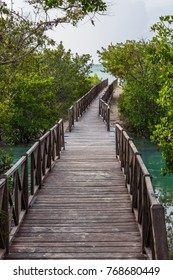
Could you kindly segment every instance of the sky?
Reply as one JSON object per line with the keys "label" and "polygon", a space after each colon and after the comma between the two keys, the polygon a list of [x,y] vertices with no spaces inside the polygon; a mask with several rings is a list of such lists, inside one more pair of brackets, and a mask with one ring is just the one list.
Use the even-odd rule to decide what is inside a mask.
{"label": "sky", "polygon": [[[79,23],[77,27],[74,27],[69,24],[60,25],[52,31],[48,32],[48,35],[58,43],[62,41],[66,50],[70,49],[72,53],[89,54],[92,56],[94,63],[98,63],[97,50],[101,50],[102,47],[107,48],[111,43],[114,44],[131,40],[150,39],[152,35],[150,28],[153,24],[159,21],[159,17],[163,15],[173,14],[173,0],[105,0],[108,4],[108,10],[104,16],[96,16],[95,21],[95,26],[92,25],[90,21],[86,19]],[[14,0],[16,7],[25,8],[24,0]],[[11,2],[11,0],[6,0],[6,2]]]}

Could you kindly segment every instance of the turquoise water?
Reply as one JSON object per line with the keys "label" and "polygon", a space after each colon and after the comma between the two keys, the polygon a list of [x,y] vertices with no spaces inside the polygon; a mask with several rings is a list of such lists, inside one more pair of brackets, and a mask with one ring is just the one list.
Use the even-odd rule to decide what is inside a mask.
{"label": "turquoise water", "polygon": [[173,174],[164,176],[162,175],[161,170],[164,166],[164,158],[163,160],[161,151],[158,151],[156,145],[148,140],[143,138],[138,138],[134,137],[134,142],[137,148],[142,155],[143,160],[147,168],[150,172],[152,176],[153,180],[153,185],[157,195],[161,197],[163,193],[166,198],[169,198],[172,194],[173,196]]}
{"label": "turquoise water", "polygon": [[13,161],[13,163],[16,163],[21,156],[25,155],[25,154],[33,144],[34,143],[29,143],[27,144],[23,144],[12,146],[11,150],[14,158]]}
{"label": "turquoise water", "polygon": [[105,73],[104,70],[103,66],[100,64],[94,64],[92,67],[92,72],[93,74],[97,74],[99,78],[103,79],[103,80],[108,78],[109,83],[113,82],[115,79],[116,78],[109,73]]}

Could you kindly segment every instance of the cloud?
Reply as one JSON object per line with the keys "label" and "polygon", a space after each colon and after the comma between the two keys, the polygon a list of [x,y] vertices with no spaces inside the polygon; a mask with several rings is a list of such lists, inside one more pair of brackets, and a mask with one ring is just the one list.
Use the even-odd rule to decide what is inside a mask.
{"label": "cloud", "polygon": [[141,1],[146,3],[146,7],[158,7],[162,8],[168,6],[172,7],[172,0],[163,0],[165,1],[161,0],[139,0],[137,1]]}
{"label": "cloud", "polygon": [[143,1],[125,0],[121,0],[111,1],[107,0],[110,4],[107,16],[100,16],[95,19],[95,27],[89,22],[79,24],[77,28],[67,25],[63,27],[57,27],[56,31],[49,33],[57,41],[62,40],[65,46],[70,48],[72,52],[85,53],[90,53],[96,61],[97,59],[96,51],[101,49],[101,47],[107,47],[111,43],[123,42],[129,39],[139,39],[147,37],[147,31],[149,33],[148,20],[145,4]]}
{"label": "cloud", "polygon": [[[161,15],[171,14],[173,10],[173,0],[105,0],[107,1],[109,8],[106,16],[97,16],[95,19],[95,27],[86,19],[79,24],[77,28],[67,24],[62,26],[58,26],[55,30],[48,33],[57,43],[62,41],[66,49],[70,49],[74,53],[78,52],[79,54],[90,53],[97,63],[97,51],[104,47],[106,48],[111,43],[125,42],[127,40],[139,40],[142,38],[146,39],[151,38],[150,28],[154,23],[158,21]],[[15,5],[19,7],[25,7],[26,3],[22,0],[15,0]],[[11,2],[11,0],[6,0],[6,2]]]}
{"label": "cloud", "polygon": [[117,1],[117,5],[115,6],[114,31],[113,35],[114,34],[116,41],[124,41],[128,39],[138,39],[142,37],[147,33],[148,29],[148,18],[146,9],[145,4],[143,1],[130,0],[121,0]]}

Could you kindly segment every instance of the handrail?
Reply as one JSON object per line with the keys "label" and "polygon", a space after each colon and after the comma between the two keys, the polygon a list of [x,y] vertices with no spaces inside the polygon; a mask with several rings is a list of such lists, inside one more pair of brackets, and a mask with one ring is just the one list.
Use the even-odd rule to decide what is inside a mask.
{"label": "handrail", "polygon": [[107,125],[107,130],[110,131],[110,109],[109,105],[113,95],[113,91],[115,86],[117,85],[118,79],[115,80],[110,84],[101,98],[100,97],[99,104],[99,114],[103,119],[103,121],[105,121]]}
{"label": "handrail", "polygon": [[140,154],[136,148],[132,140],[120,125],[116,124],[115,134],[116,148],[116,155],[121,162],[121,169],[123,170],[126,177],[126,186],[131,196],[132,204],[132,210],[135,214],[139,227],[141,235],[142,241],[142,251],[146,254],[149,259],[154,259],[159,260],[168,259],[168,247],[166,230],[164,210],[163,206],[157,201],[154,193],[150,174],[144,164]]}
{"label": "handrail", "polygon": [[[62,119],[48,131],[36,142],[33,145],[26,153],[26,154],[19,159],[4,175],[1,175],[0,182],[0,258],[5,254],[9,253],[9,246],[21,223],[24,217],[28,210],[28,208],[32,203],[32,201],[38,190],[41,187],[44,180],[50,171],[55,162],[60,156],[61,150],[65,149],[64,134],[64,128],[63,121]],[[2,214],[3,214],[4,219],[1,218]]]}

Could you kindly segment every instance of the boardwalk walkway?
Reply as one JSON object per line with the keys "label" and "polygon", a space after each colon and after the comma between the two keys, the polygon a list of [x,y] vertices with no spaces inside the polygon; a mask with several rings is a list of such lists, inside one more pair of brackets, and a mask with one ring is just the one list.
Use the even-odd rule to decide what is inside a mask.
{"label": "boardwalk walkway", "polygon": [[137,225],[133,214],[131,210],[131,204],[129,196],[125,187],[124,176],[120,169],[120,165],[115,156],[115,150],[114,131],[107,132],[105,125],[98,115],[98,96],[89,109],[77,123],[71,133],[65,132],[66,149],[62,152],[61,159],[56,163],[35,200],[12,243],[7,259],[143,259],[144,257],[141,253],[141,240]]}

